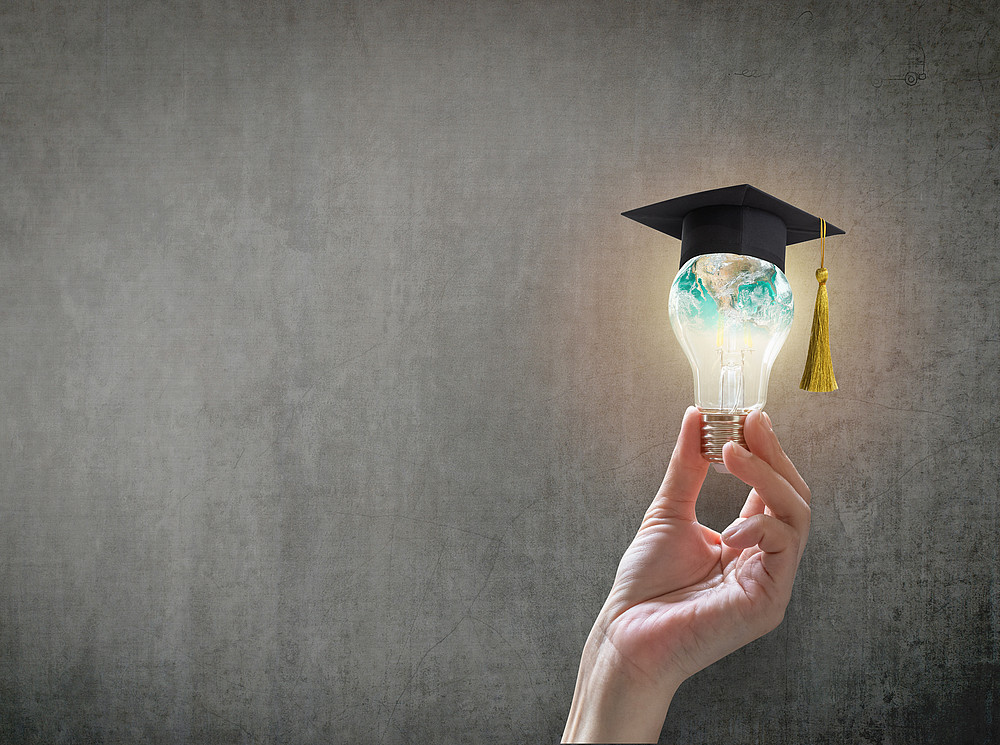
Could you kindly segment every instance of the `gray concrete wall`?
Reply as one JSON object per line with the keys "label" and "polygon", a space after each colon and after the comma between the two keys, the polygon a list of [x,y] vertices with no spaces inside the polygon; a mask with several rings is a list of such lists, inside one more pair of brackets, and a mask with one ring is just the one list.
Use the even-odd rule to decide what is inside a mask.
{"label": "gray concrete wall", "polygon": [[[692,383],[666,319],[666,291],[678,264],[678,243],[619,216],[620,211],[690,191],[749,182],[847,228],[829,247],[832,339],[840,392],[824,396],[798,391],[816,288],[817,244],[793,250],[787,265],[799,313],[773,375],[768,409],[788,450],[815,491],[813,531],[786,620],[778,630],[687,682],[670,709],[663,743],[995,743],[1000,616],[997,415],[1000,154],[1000,14],[992,3],[594,2],[7,2],[0,20],[0,742],[543,742],[560,735],[583,642],[669,455]],[[699,506],[704,522],[721,529],[736,515],[745,487],[712,473]]]}

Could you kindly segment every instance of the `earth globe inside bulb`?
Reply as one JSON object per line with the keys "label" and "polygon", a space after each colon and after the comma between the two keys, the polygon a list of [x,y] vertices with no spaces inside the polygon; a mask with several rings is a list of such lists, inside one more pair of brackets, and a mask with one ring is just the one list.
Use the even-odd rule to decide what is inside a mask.
{"label": "earth globe inside bulb", "polygon": [[691,365],[694,377],[695,403],[704,412],[742,414],[764,405],[771,368],[789,332],[793,318],[794,306],[791,288],[783,272],[770,262],[755,257],[726,253],[713,253],[694,257],[684,264],[672,283],[669,299],[669,315],[673,329]]}

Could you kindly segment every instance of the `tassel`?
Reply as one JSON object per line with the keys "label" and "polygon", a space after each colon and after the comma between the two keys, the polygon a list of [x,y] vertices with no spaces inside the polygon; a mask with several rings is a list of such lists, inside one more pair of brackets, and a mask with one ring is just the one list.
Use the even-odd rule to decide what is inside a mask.
{"label": "tassel", "polygon": [[824,267],[826,223],[821,219],[820,239],[821,243],[821,267],[815,272],[819,285],[816,299],[812,329],[806,364],[800,384],[801,389],[813,392],[830,392],[838,389],[834,375],[830,348],[829,331],[829,304],[826,284],[829,271]]}

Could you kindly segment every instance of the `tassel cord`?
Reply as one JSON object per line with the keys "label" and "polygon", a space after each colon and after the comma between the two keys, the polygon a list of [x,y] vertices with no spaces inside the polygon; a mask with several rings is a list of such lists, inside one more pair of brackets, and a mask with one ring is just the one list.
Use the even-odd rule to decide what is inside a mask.
{"label": "tassel cord", "polygon": [[825,250],[826,222],[821,219],[820,233],[821,251],[821,267],[815,272],[819,286],[817,292],[812,328],[806,364],[800,384],[801,389],[813,392],[830,392],[838,389],[833,370],[829,334],[829,303],[826,285],[829,273],[825,266]]}

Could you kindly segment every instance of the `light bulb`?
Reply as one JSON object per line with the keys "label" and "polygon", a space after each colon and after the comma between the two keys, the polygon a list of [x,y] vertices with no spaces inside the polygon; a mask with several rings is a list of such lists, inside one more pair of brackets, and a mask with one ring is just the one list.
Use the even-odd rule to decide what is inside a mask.
{"label": "light bulb", "polygon": [[771,262],[751,256],[728,253],[710,253],[693,257],[683,265],[673,281],[669,298],[669,315],[673,329],[692,367],[696,404],[702,414],[702,452],[708,460],[721,464],[723,444],[731,439],[746,447],[742,425],[749,411],[764,407],[771,368],[790,330],[794,306],[791,288],[783,272]]}

